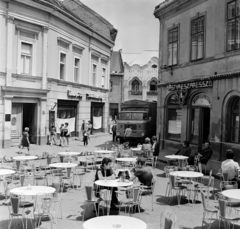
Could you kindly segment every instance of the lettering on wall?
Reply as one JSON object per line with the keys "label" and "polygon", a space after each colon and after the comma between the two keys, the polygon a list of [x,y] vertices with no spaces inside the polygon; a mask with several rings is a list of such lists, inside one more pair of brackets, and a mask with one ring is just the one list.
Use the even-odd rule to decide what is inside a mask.
{"label": "lettering on wall", "polygon": [[68,97],[81,98],[82,98],[82,94],[77,92],[73,92],[69,90],[67,92]]}
{"label": "lettering on wall", "polygon": [[93,94],[86,94],[86,99],[88,100],[92,100],[101,101],[104,99],[100,96],[97,96]]}

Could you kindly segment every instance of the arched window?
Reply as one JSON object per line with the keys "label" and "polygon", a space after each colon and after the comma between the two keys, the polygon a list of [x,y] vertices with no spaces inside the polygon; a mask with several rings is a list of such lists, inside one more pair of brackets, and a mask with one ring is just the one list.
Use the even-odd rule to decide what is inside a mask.
{"label": "arched window", "polygon": [[231,114],[230,118],[231,118],[230,124],[231,134],[231,139],[230,137],[231,142],[235,142],[240,143],[240,136],[239,132],[240,128],[240,120],[239,122],[240,114],[240,97],[235,97],[232,101],[230,109]]}
{"label": "arched window", "polygon": [[135,80],[132,81],[132,91],[139,91],[139,81],[135,79]]}
{"label": "arched window", "polygon": [[157,91],[157,81],[156,80],[152,80],[149,85],[150,88],[148,89],[151,91]]}

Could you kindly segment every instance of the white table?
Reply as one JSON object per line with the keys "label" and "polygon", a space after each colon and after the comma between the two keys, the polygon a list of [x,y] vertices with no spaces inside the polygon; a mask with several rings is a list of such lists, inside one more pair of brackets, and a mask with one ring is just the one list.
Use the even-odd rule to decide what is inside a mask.
{"label": "white table", "polygon": [[101,154],[108,154],[115,153],[115,151],[111,150],[95,150],[94,153]]}
{"label": "white table", "polygon": [[116,158],[117,161],[126,162],[136,162],[137,160],[137,158]]}
{"label": "white table", "polygon": [[12,160],[21,161],[34,160],[38,158],[37,156],[16,156],[12,158],[14,159]]}
{"label": "white table", "polygon": [[30,196],[35,196],[39,194],[43,194],[42,195],[46,194],[50,194],[55,192],[56,190],[55,188],[46,186],[23,186],[25,187],[21,187],[15,188],[10,190],[10,194],[11,193],[19,195]]}
{"label": "white table", "polygon": [[223,195],[229,198],[234,199],[240,200],[240,189],[230,189],[232,190],[228,190],[222,191],[222,195]]}
{"label": "white table", "polygon": [[48,165],[50,166],[48,167],[61,168],[72,168],[77,166],[79,164],[73,163],[53,163]]}
{"label": "white table", "polygon": [[143,152],[141,147],[137,147],[139,148],[130,148],[132,152],[132,156],[134,156],[134,154],[142,154]]}
{"label": "white table", "polygon": [[59,152],[58,155],[61,156],[76,156],[80,155],[80,152]]}
{"label": "white table", "polygon": [[109,215],[111,216],[103,216],[97,217],[90,219],[83,223],[83,225],[84,229],[96,229],[94,228],[101,229],[125,229],[130,229],[134,228],[141,229],[145,229],[147,228],[147,224],[143,221],[139,219],[133,217],[125,216],[115,216]]}
{"label": "white table", "polygon": [[171,160],[178,160],[178,163],[181,168],[182,166],[181,167],[182,163],[179,161],[186,160],[189,158],[187,156],[177,155],[167,155],[164,157],[168,159],[168,165],[169,165]]}
{"label": "white table", "polygon": [[13,174],[16,172],[14,170],[6,169],[0,169],[0,176]]}

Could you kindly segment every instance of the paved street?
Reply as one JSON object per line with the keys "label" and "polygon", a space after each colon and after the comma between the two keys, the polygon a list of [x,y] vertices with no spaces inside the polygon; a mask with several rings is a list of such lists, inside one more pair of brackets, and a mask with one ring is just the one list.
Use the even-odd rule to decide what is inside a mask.
{"label": "paved street", "polygon": [[[193,205],[188,203],[186,197],[182,198],[181,206],[177,205],[176,197],[172,202],[168,202],[168,198],[165,198],[165,193],[167,182],[167,180],[163,171],[165,164],[158,162],[158,167],[152,170],[157,180],[154,194],[153,205],[154,210],[148,215],[148,201],[144,198],[141,207],[141,219],[145,221],[148,225],[148,228],[153,229],[159,228],[160,214],[163,210],[172,211],[177,217],[177,223],[176,228],[181,225],[184,229],[189,228],[201,228],[203,208],[200,201]],[[77,190],[70,190],[67,192],[62,194],[62,203],[63,217],[61,220],[60,217],[59,212],[57,212],[57,224],[54,228],[63,229],[69,228],[76,229],[83,228],[82,223],[82,213],[85,194],[83,191]],[[87,148],[88,151],[92,150],[97,146],[102,146],[111,139],[111,135],[101,135],[92,137],[89,145]],[[63,148],[56,146],[37,146],[31,145],[31,154],[36,155],[40,155],[41,152],[46,151],[52,153],[56,153],[63,150]],[[0,229],[7,229],[8,210],[7,206],[0,206]],[[85,150],[82,142],[71,139],[70,146],[70,150],[79,151]],[[6,155],[9,157],[16,155],[17,147],[1,151],[1,156]],[[85,175],[83,182],[88,182],[94,179],[95,170],[93,170]],[[50,222],[43,222],[40,228],[48,229],[50,226]],[[90,210],[90,214],[86,215],[86,218],[94,217],[94,213]],[[121,210],[119,215],[129,215],[122,210]],[[219,223],[215,221],[213,228],[217,228]],[[15,222],[19,224],[18,229],[22,228],[19,220]],[[26,180],[26,184],[31,183],[31,178]],[[118,211],[111,211],[111,214],[119,214]],[[219,182],[215,181],[215,187],[219,187]],[[132,217],[139,217],[138,213],[134,213]],[[210,204],[214,204],[211,196]],[[11,228],[15,228],[14,224],[14,223]],[[2,197],[1,203],[4,201]],[[200,200],[200,194],[198,199]],[[119,197],[120,200],[123,197]],[[2,183],[1,188],[2,190]]]}

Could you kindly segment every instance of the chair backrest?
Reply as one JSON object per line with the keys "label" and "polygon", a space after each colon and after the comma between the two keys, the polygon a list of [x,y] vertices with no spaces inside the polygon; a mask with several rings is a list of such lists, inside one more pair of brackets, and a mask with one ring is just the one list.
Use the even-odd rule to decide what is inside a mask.
{"label": "chair backrest", "polygon": [[20,161],[16,161],[16,169],[19,170],[20,168]]}
{"label": "chair backrest", "polygon": [[166,211],[162,211],[160,218],[160,228],[163,229],[174,229],[177,217],[176,216],[176,215],[170,212]]}
{"label": "chair backrest", "polygon": [[228,176],[229,176],[227,172],[222,172],[222,175],[223,181],[228,181]]}
{"label": "chair backrest", "polygon": [[176,176],[169,175],[169,180],[171,188],[175,188],[176,184]]}
{"label": "chair backrest", "polygon": [[206,202],[204,193],[201,191],[201,197],[204,210],[205,208],[206,210]]}
{"label": "chair backrest", "polygon": [[52,183],[53,188],[54,188],[57,190],[54,192],[59,193],[61,192],[61,188],[60,183]]}
{"label": "chair backrest", "polygon": [[19,214],[19,207],[21,199],[20,195],[17,195],[11,194],[10,199],[11,208],[10,212],[14,214]]}
{"label": "chair backrest", "polygon": [[71,168],[67,168],[67,177],[70,178],[71,174]]}
{"label": "chair backrest", "polygon": [[227,201],[223,199],[218,199],[219,207],[219,213],[220,217],[221,217],[225,218],[226,215]]}
{"label": "chair backrest", "polygon": [[238,189],[238,183],[235,181],[221,181],[220,184],[220,189],[221,191],[234,189]]}
{"label": "chair backrest", "polygon": [[86,185],[85,188],[86,198],[89,202],[90,201],[93,199],[93,185]]}
{"label": "chair backrest", "polygon": [[140,192],[140,188],[138,187],[134,188],[132,190],[133,199],[133,202],[135,202],[139,201],[139,198],[140,194],[139,196]]}

